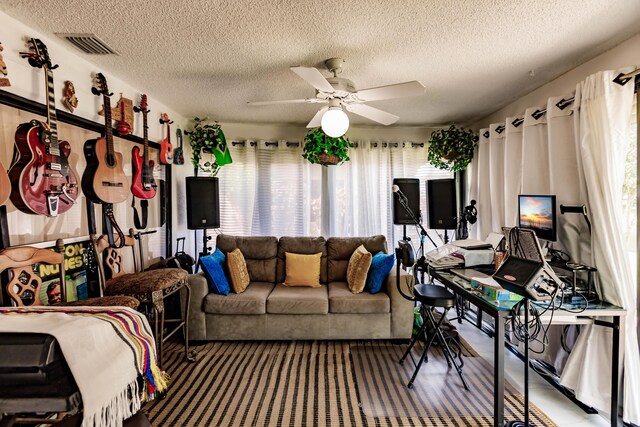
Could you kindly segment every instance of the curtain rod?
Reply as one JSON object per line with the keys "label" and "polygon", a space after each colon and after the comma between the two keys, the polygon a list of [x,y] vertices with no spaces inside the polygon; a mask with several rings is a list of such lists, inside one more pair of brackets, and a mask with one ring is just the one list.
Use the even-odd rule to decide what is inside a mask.
{"label": "curtain rod", "polygon": [[624,85],[633,78],[635,77],[636,83],[638,83],[640,74],[640,68],[639,68],[625,74],[621,73],[613,80],[616,83],[623,86]]}

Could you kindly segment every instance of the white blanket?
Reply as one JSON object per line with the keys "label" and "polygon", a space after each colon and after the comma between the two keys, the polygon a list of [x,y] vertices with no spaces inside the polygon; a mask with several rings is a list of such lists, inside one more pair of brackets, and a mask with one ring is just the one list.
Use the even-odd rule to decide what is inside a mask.
{"label": "white blanket", "polygon": [[[51,308],[50,312],[33,314],[0,314],[0,332],[30,332],[52,334],[57,340],[81,393],[84,412],[82,427],[111,427],[122,426],[122,422],[133,415],[140,409],[141,403],[137,380],[140,373],[134,349],[117,332],[112,324],[97,317],[68,315]],[[120,307],[116,310],[129,311],[129,315],[136,316],[147,331],[151,331],[146,319],[136,311]],[[92,310],[92,307],[74,307],[74,309]],[[46,307],[36,307],[41,310]]]}

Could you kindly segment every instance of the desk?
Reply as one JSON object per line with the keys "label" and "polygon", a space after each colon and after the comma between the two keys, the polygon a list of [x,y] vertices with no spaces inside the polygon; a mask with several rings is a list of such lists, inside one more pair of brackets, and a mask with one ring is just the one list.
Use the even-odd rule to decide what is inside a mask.
{"label": "desk", "polygon": [[[505,336],[505,320],[510,314],[511,309],[515,305],[515,301],[494,301],[472,289],[469,282],[445,270],[430,270],[430,275],[457,295],[477,307],[479,312],[488,313],[494,320],[494,427],[500,427],[504,426],[504,358]],[[611,387],[611,426],[618,426],[618,402],[620,347],[620,320],[626,313],[625,309],[606,303],[589,304],[586,310],[580,313],[572,313],[562,310],[556,310],[553,319],[554,324],[585,322],[592,323],[601,326],[612,328],[613,332]],[[612,323],[596,319],[603,316],[609,316],[613,318]]]}

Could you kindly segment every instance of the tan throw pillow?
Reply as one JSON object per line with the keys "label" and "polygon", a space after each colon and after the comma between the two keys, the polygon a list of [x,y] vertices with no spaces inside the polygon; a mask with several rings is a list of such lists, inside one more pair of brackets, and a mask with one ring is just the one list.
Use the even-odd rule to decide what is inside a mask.
{"label": "tan throw pillow", "polygon": [[363,245],[360,245],[353,253],[350,259],[347,270],[347,284],[352,293],[356,294],[363,292],[366,282],[367,274],[372,262],[372,254],[365,249]]}
{"label": "tan throw pillow", "polygon": [[247,268],[245,259],[239,248],[237,248],[231,252],[227,253],[227,265],[230,275],[231,282],[233,290],[237,294],[244,292],[250,283],[250,279]]}
{"label": "tan throw pillow", "polygon": [[284,284],[286,286],[297,286],[320,287],[320,270],[322,253],[308,255],[285,252],[285,264],[286,276]]}

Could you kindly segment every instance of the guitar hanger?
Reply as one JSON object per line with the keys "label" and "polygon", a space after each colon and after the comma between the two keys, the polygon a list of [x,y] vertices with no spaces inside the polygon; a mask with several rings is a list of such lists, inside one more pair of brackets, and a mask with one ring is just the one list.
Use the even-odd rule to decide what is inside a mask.
{"label": "guitar hanger", "polygon": [[[91,92],[95,95],[100,96],[104,94],[98,89],[95,86],[91,88]],[[103,95],[110,97],[114,95],[112,94],[114,93],[110,92]]]}

